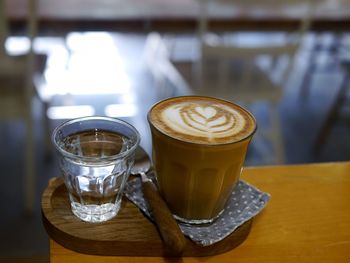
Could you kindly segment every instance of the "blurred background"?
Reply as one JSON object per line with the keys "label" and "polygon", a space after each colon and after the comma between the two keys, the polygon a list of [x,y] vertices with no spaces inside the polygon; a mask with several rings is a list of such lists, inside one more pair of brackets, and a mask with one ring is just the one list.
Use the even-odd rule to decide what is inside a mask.
{"label": "blurred background", "polygon": [[253,166],[341,161],[350,160],[350,113],[349,109],[350,33],[350,2],[346,0],[259,0],[183,0],[179,1],[163,0],[109,0],[105,1],[87,0],[0,0],[0,171],[2,182],[0,186],[0,262],[49,262],[49,240],[41,222],[40,199],[49,179],[60,174],[50,138],[53,128],[66,120],[80,116],[101,115],[121,118],[133,124],[142,135],[141,144],[150,155],[151,151],[150,133],[146,117],[148,110],[155,102],[168,97],[191,94],[215,96],[237,103],[249,109],[257,117],[258,129],[248,152],[246,166]]}

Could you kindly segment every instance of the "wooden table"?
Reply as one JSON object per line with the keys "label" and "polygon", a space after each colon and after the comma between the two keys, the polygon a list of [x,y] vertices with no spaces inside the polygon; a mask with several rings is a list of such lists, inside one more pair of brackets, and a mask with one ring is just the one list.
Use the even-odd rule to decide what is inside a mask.
{"label": "wooden table", "polygon": [[[198,0],[143,0],[103,0],[38,0],[38,12],[41,30],[49,30],[51,34],[56,31],[91,30],[107,30],[148,31],[152,30],[163,31],[185,30],[190,31],[196,30],[199,11]],[[285,7],[281,9],[275,6],[265,11],[259,5],[260,0],[251,0],[249,6],[245,0],[235,0],[236,6],[232,7],[214,2],[210,7],[209,12],[212,27],[219,30],[279,30],[284,29],[288,30],[297,28],[302,13],[297,9]],[[350,23],[350,4],[348,0],[318,0],[315,10],[313,29],[318,30],[330,30],[335,29],[348,30]],[[9,15],[15,25],[22,25],[26,12],[27,0],[6,0]]]}
{"label": "wooden table", "polygon": [[82,262],[86,263],[99,262],[111,263],[116,262],[120,263],[125,262],[205,262],[260,262],[350,262],[350,162],[341,162],[337,163],[313,164],[304,165],[246,168],[243,174],[242,179],[271,194],[272,198],[265,209],[255,218],[251,232],[247,239],[238,247],[229,252],[217,256],[201,258],[185,258],[173,259],[157,257],[111,257],[84,255],[64,248],[52,240],[50,242],[50,249],[51,263],[62,262]]}

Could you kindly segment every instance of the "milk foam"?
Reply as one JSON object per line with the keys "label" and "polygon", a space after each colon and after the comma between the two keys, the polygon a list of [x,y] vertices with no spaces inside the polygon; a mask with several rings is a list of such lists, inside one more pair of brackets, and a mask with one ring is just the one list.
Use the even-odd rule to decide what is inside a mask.
{"label": "milk foam", "polygon": [[162,122],[175,132],[195,137],[206,137],[210,141],[222,138],[231,137],[241,132],[245,127],[246,121],[242,114],[233,108],[225,105],[205,102],[185,102],[177,104],[169,105],[169,107],[165,108],[161,114],[161,118]]}
{"label": "milk foam", "polygon": [[183,96],[179,97],[170,98],[160,102],[153,106],[148,115],[148,119],[152,127],[164,134],[173,138],[192,143],[209,144],[219,144],[235,142],[248,138],[256,131],[256,123],[254,118],[248,111],[233,103],[216,98],[201,96]]}

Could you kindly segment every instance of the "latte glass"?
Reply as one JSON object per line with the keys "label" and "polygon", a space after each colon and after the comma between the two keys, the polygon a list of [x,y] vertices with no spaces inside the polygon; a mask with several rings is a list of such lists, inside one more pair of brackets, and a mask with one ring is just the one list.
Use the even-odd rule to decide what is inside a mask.
{"label": "latte glass", "polygon": [[88,222],[102,222],[110,219],[117,215],[121,205],[123,190],[133,164],[135,151],[139,143],[140,139],[139,134],[135,128],[129,124],[121,120],[103,117],[86,117],[68,121],[55,129],[52,135],[52,140],[59,154],[59,164],[64,177],[65,184],[68,190],[72,213],[82,220]]}
{"label": "latte glass", "polygon": [[248,146],[256,129],[256,122],[254,117],[246,110],[235,104],[215,98],[194,96],[185,96],[172,98],[162,101],[153,106],[149,112],[148,119],[152,135],[152,150],[153,160],[158,186],[161,193],[175,217],[179,220],[187,223],[198,224],[213,222],[223,211],[227,200],[239,179],[246,154]]}

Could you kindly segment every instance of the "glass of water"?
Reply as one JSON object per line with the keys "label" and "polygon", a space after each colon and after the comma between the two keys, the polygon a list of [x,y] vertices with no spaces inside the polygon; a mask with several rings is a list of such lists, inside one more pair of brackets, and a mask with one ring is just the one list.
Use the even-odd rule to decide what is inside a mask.
{"label": "glass of water", "polygon": [[88,222],[102,222],[108,220],[117,215],[121,205],[123,190],[133,164],[134,160],[135,151],[139,144],[140,140],[140,136],[137,130],[129,124],[121,120],[112,118],[102,117],[85,117],[68,121],[57,127],[52,134],[52,141],[59,154],[59,164],[64,177],[65,184],[68,190],[72,213],[82,220]]}

